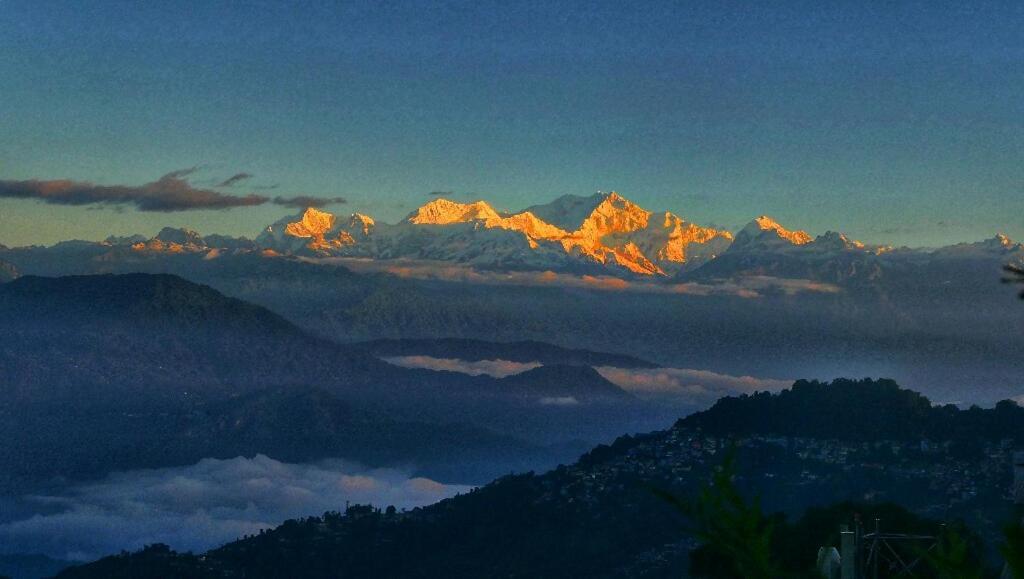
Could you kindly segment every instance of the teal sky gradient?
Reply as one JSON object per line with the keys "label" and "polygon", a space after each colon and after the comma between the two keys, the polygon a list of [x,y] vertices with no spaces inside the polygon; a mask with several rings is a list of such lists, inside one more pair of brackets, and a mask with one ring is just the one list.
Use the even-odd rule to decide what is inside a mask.
{"label": "teal sky gradient", "polygon": [[[614,189],[650,210],[670,210],[699,223],[735,228],[765,212],[789,227],[817,233],[836,228],[866,241],[916,245],[937,245],[991,237],[997,230],[1024,239],[1024,5],[1014,2],[702,3],[423,2],[163,3],[0,1],[0,180],[66,179],[138,186],[174,170],[200,165],[192,184],[208,187],[240,171],[255,177],[228,192],[240,194],[344,196],[350,203],[330,209],[396,221],[439,191],[455,191],[455,199],[485,198],[500,209],[518,209],[562,195]],[[133,233],[153,234],[164,225],[189,226],[202,232],[250,236],[292,210],[277,206],[169,213],[49,205],[30,200],[0,199],[0,244],[15,245]]]}

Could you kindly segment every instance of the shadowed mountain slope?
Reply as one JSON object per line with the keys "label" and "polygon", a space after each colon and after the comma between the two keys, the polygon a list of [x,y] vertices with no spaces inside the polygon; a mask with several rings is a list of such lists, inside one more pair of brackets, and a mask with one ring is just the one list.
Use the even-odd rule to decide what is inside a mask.
{"label": "shadowed mountain slope", "polygon": [[167,398],[174,399],[195,395],[222,397],[271,386],[298,385],[320,385],[339,388],[356,386],[372,374],[387,376],[396,371],[371,357],[312,336],[267,309],[222,295],[213,289],[169,275],[128,274],[120,276],[83,276],[52,279],[26,276],[0,287],[0,321],[10,336],[0,348],[0,375],[6,402],[67,399],[86,404],[128,396],[137,400]]}

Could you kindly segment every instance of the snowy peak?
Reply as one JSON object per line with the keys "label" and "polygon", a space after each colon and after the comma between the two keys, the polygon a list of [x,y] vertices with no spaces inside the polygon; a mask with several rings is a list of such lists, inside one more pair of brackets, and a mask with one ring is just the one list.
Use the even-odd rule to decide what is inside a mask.
{"label": "snowy peak", "polygon": [[612,191],[604,196],[603,200],[592,210],[576,232],[579,236],[598,241],[606,235],[630,233],[647,227],[651,213]]}
{"label": "snowy peak", "polygon": [[528,210],[506,217],[500,217],[496,219],[491,219],[486,222],[487,226],[518,231],[532,239],[559,240],[569,235],[566,231],[542,220]]}
{"label": "snowy peak", "polygon": [[418,225],[442,225],[475,221],[485,221],[500,218],[499,214],[488,204],[483,201],[477,201],[473,203],[464,204],[441,198],[430,202],[424,205],[412,213],[406,218],[406,222]]}
{"label": "snowy peak", "polygon": [[398,224],[378,226],[372,218],[356,212],[346,221],[314,208],[270,225],[256,240],[258,247],[280,253],[305,253],[393,259],[401,257],[544,269],[566,269],[598,272],[605,269],[642,275],[663,275],[708,261],[724,251],[732,240],[730,233],[697,226],[669,212],[652,213],[613,191],[585,197],[566,195],[546,205],[538,205],[514,214],[501,214],[483,200],[464,204],[443,198],[433,200],[414,211]]}
{"label": "snowy peak", "polygon": [[310,207],[302,215],[298,221],[291,222],[286,224],[285,229],[286,234],[294,237],[317,238],[321,238],[334,227],[335,221],[335,215]]}
{"label": "snowy peak", "polygon": [[841,233],[833,231],[828,231],[814,239],[811,245],[813,248],[827,250],[861,250],[865,249],[865,245],[861,242],[856,240],[852,240],[845,235]]}
{"label": "snowy peak", "polygon": [[548,206],[541,206],[535,209],[554,216],[563,223],[573,223],[589,209],[576,229],[559,241],[566,252],[597,263],[614,266],[636,274],[645,275],[661,275],[666,273],[651,260],[629,235],[647,227],[651,214],[615,192],[598,194],[587,198],[563,197]]}
{"label": "snowy peak", "polygon": [[349,220],[348,227],[350,231],[360,231],[364,236],[369,235],[376,225],[376,223],[374,219],[366,215],[358,213],[353,213]]}
{"label": "snowy peak", "polygon": [[954,257],[1007,256],[1007,254],[1018,254],[1024,258],[1024,244],[1014,241],[1004,234],[998,232],[994,237],[974,243],[960,243],[935,250],[936,255],[944,257]]}
{"label": "snowy peak", "polygon": [[625,233],[639,230],[646,226],[651,213],[613,191],[607,193],[601,192],[588,197],[565,195],[548,204],[528,207],[523,213],[529,213],[541,220],[559,229],[581,237],[593,239],[614,233]]}
{"label": "snowy peak", "polygon": [[997,233],[994,237],[984,241],[983,243],[994,249],[1012,250],[1021,246],[1021,244],[1015,242],[1005,234],[1001,233]]}
{"label": "snowy peak", "polygon": [[817,251],[842,250],[868,250],[861,244],[833,231],[814,239],[804,231],[789,230],[765,215],[755,219],[734,236],[730,232],[697,225],[669,211],[651,212],[614,191],[588,196],[562,196],[547,204],[533,206],[516,213],[502,213],[483,200],[465,204],[445,198],[432,199],[396,224],[380,224],[367,215],[355,213],[344,219],[314,208],[272,224],[255,240],[259,248],[279,253],[383,259],[417,259],[469,264],[491,268],[665,276],[670,276],[703,266],[732,250],[785,251],[801,245]]}
{"label": "snowy peak", "polygon": [[136,252],[145,253],[194,253],[204,251],[208,249],[206,241],[200,234],[190,229],[165,227],[156,236],[148,240],[135,241],[130,244],[131,249]]}
{"label": "snowy peak", "polygon": [[642,249],[658,261],[682,265],[691,268],[713,259],[731,245],[733,238],[731,232],[698,226],[670,212],[664,212],[653,215],[649,220],[647,227],[635,236]]}
{"label": "snowy peak", "polygon": [[305,210],[302,214],[284,218],[267,227],[256,239],[256,245],[260,248],[282,253],[302,252],[307,251],[316,254],[329,253],[357,243],[357,238],[366,239],[375,227],[374,219],[361,214],[353,214],[343,226],[333,214],[312,207]]}
{"label": "snowy peak", "polygon": [[119,249],[128,248],[137,253],[143,254],[212,253],[222,250],[239,251],[248,251],[255,248],[254,242],[244,237],[233,237],[215,234],[204,236],[191,229],[165,227],[155,236],[148,239],[140,235],[135,235],[124,237],[109,237],[100,244]]}
{"label": "snowy peak", "polygon": [[133,245],[133,244],[147,241],[146,237],[140,234],[131,234],[133,235],[121,236],[110,235],[102,243],[109,246],[114,246]]}
{"label": "snowy peak", "polygon": [[732,247],[738,249],[745,249],[753,247],[799,245],[803,245],[813,241],[812,237],[804,231],[799,230],[791,231],[785,228],[767,215],[762,215],[753,220],[737,233]]}
{"label": "snowy peak", "polygon": [[185,228],[178,228],[165,227],[153,238],[165,243],[174,243],[182,245],[192,244],[190,245],[200,246],[204,244],[204,240],[200,234],[193,230]]}
{"label": "snowy peak", "polygon": [[583,223],[609,195],[602,193],[598,193],[590,196],[564,195],[547,204],[537,205],[526,208],[523,212],[532,214],[541,220],[565,231],[571,232],[578,231]]}

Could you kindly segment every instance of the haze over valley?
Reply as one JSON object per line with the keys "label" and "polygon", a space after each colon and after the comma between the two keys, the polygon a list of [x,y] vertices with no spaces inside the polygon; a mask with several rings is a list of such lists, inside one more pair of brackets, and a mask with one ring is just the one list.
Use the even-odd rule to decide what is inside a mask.
{"label": "haze over valley", "polygon": [[0,22],[0,579],[312,579],[361,578],[1024,579],[1024,56],[1022,7],[1004,0],[964,3],[671,2],[309,1],[112,3],[108,0],[3,0]]}

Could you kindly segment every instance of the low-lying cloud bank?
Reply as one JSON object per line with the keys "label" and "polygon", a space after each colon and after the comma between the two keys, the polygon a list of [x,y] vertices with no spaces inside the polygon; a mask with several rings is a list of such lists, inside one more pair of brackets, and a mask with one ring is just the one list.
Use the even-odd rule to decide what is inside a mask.
{"label": "low-lying cloud bank", "polygon": [[791,386],[794,381],[759,378],[750,376],[736,376],[701,370],[674,368],[628,369],[609,367],[597,367],[597,371],[611,382],[641,398],[670,398],[700,406],[709,406],[724,396],[752,393],[758,391],[767,391],[776,392]]}
{"label": "low-lying cloud bank", "polygon": [[151,543],[164,542],[176,549],[201,552],[243,536],[276,526],[286,519],[319,514],[329,510],[344,510],[346,502],[403,508],[426,505],[471,488],[467,486],[447,485],[392,469],[368,469],[340,460],[308,464],[287,464],[259,454],[255,458],[206,459],[187,467],[132,471],[112,474],[100,482],[73,487],[56,495],[23,497],[23,502],[38,514],[0,524],[0,553],[42,553],[59,559],[90,560],[125,549],[134,550]]}
{"label": "low-lying cloud bank", "polygon": [[[665,399],[698,406],[708,406],[724,396],[764,391],[776,392],[791,386],[793,381],[761,378],[750,376],[736,376],[701,370],[678,368],[649,368],[633,369],[613,367],[597,367],[596,369],[604,378],[640,398],[651,399]],[[404,367],[456,372],[473,375],[484,374],[500,378],[534,369],[542,365],[538,362],[518,362],[503,360],[468,361],[459,359],[414,355],[383,358],[387,362]],[[579,403],[574,399],[552,398],[541,401],[546,405],[573,405]]]}
{"label": "low-lying cloud bank", "polygon": [[792,295],[806,292],[815,293],[838,293],[842,289],[835,285],[811,280],[780,278],[769,276],[749,276],[715,283],[673,282],[639,279],[627,279],[606,275],[584,275],[546,271],[504,271],[477,269],[471,266],[438,261],[401,259],[389,260],[375,260],[363,258],[305,258],[312,263],[339,264],[359,273],[384,273],[409,279],[446,281],[496,285],[563,287],[618,292],[628,291],[632,292],[702,296],[719,295],[730,295],[745,298],[757,298],[767,293],[781,293]]}
{"label": "low-lying cloud bank", "polygon": [[541,366],[540,362],[531,362],[523,363],[505,360],[492,360],[470,361],[448,358],[438,358],[427,356],[415,355],[411,356],[387,357],[382,359],[391,364],[403,367],[455,372],[476,376],[485,374],[494,377],[501,378],[527,371]]}

